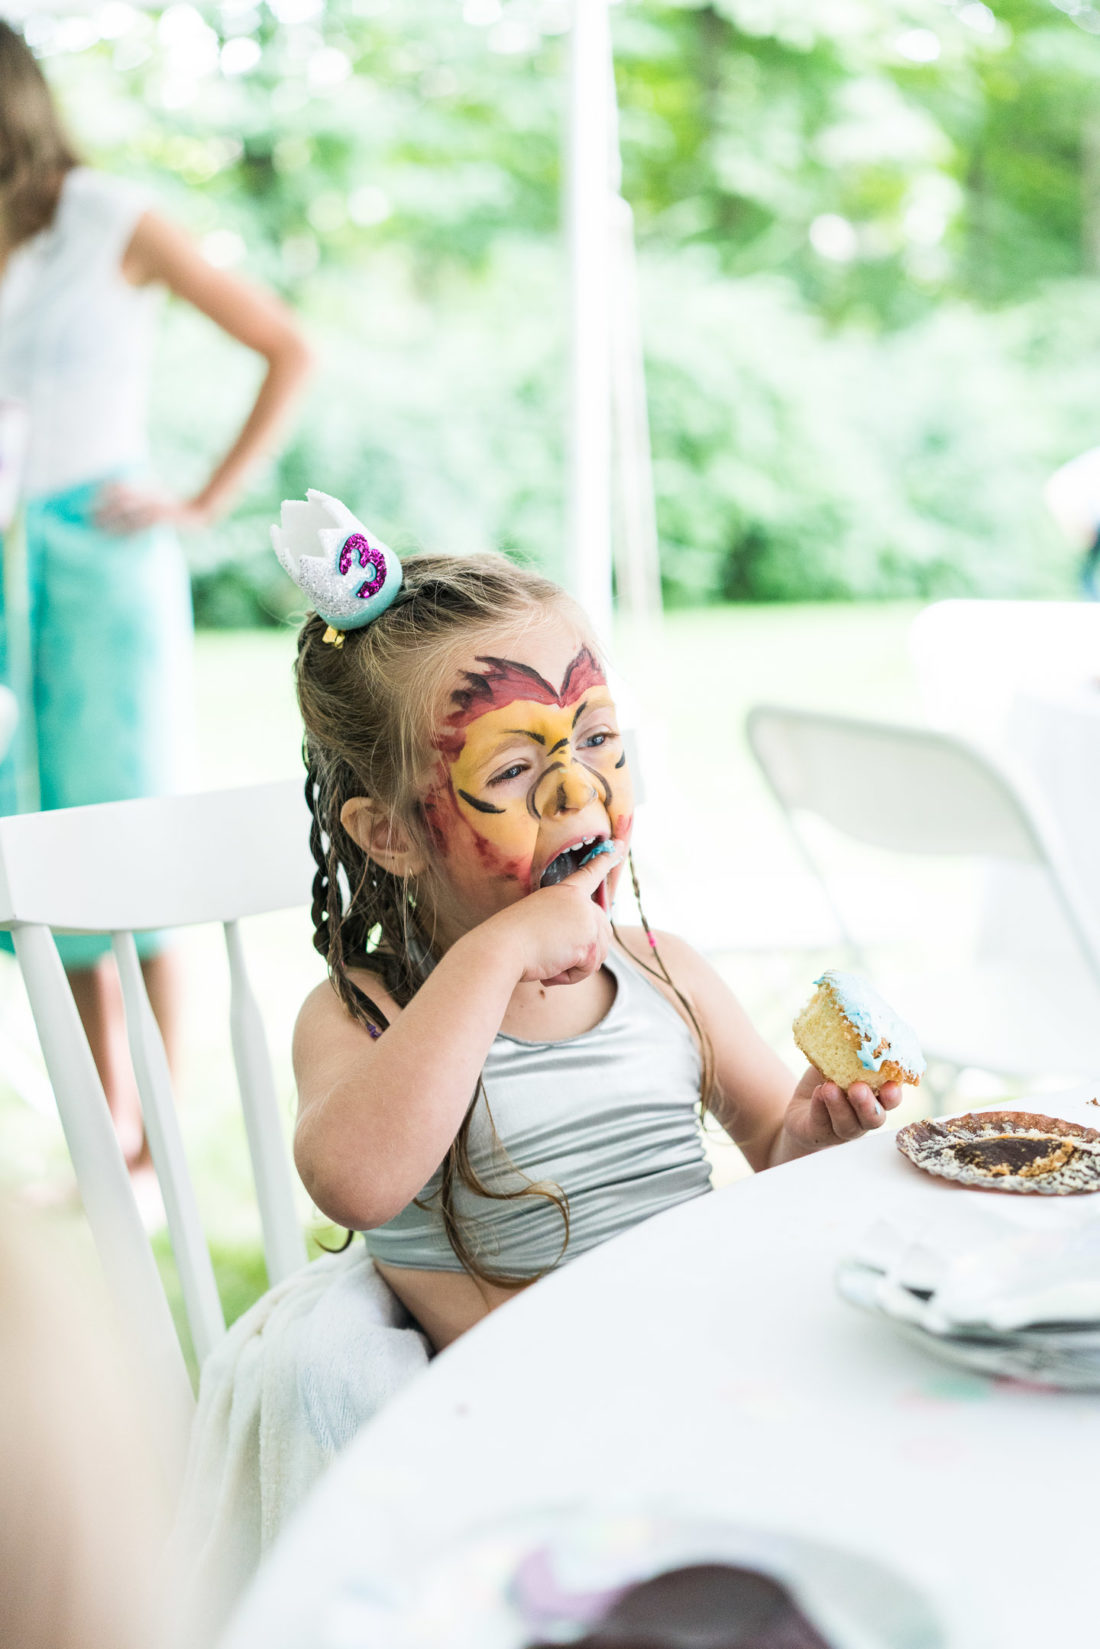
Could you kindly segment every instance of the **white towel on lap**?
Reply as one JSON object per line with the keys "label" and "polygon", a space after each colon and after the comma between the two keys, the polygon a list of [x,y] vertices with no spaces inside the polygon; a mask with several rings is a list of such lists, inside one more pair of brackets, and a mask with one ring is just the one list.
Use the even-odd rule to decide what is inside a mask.
{"label": "white towel on lap", "polygon": [[381,1407],[429,1362],[430,1346],[376,1270],[362,1243],[354,1243],[347,1251],[313,1261],[267,1292],[234,1325],[203,1366],[173,1552],[173,1590],[180,1592],[170,1639],[193,1649],[212,1641],[276,1535],[332,1458]]}

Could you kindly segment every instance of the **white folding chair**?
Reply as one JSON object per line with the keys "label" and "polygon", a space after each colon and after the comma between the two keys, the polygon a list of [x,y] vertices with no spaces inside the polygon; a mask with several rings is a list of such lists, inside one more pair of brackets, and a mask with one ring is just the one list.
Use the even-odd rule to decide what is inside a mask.
{"label": "white folding chair", "polygon": [[178,1125],[163,1043],[144,988],[134,932],[221,923],[228,955],[232,1046],[260,1215],[269,1284],[305,1263],[306,1249],[295,1206],[293,1169],[282,1137],[270,1057],[258,1004],[249,983],[239,922],[245,917],[308,904],[314,866],[308,849],[309,817],[299,782],[289,781],[218,792],[124,802],[0,818],[0,927],[10,927],[84,1207],[109,1285],[138,1344],[162,1405],[179,1421],[173,1446],[184,1436],[194,1401],[185,1361],[107,1108],[105,1097],[53,937],[53,931],[110,934],[121,980],[130,1048],[192,1340],[200,1365],[226,1330]]}
{"label": "white folding chair", "polygon": [[[940,731],[866,721],[794,708],[761,705],[751,708],[746,722],[750,747],[793,832],[804,861],[820,879],[835,909],[853,964],[869,973],[920,1034],[927,1055],[950,1065],[1023,1078],[1100,1075],[1100,934],[1079,891],[1056,830],[1024,780],[966,741]],[[891,918],[891,941],[880,942],[884,913]]]}
{"label": "white folding chair", "polygon": [[918,612],[910,628],[909,645],[928,722],[994,747],[1003,745],[1016,692],[1031,686],[1077,685],[1100,677],[1100,603],[1055,601],[952,599],[933,603]]}

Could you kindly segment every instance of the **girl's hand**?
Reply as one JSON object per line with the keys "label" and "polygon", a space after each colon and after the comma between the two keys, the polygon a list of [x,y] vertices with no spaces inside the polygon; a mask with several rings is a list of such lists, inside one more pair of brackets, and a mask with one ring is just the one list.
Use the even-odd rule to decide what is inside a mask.
{"label": "girl's hand", "polygon": [[854,1139],[883,1125],[887,1111],[898,1107],[904,1095],[899,1083],[885,1083],[877,1096],[867,1083],[855,1082],[846,1092],[833,1082],[826,1081],[815,1067],[809,1067],[799,1083],[785,1115],[782,1129],[773,1154],[773,1161],[787,1160],[838,1143]]}
{"label": "girl's hand", "polygon": [[622,845],[616,844],[614,853],[600,854],[555,885],[537,890],[482,923],[481,932],[493,931],[494,941],[515,945],[518,970],[517,981],[537,981],[547,985],[574,984],[600,970],[612,941],[610,918],[592,897],[605,878],[626,856]]}
{"label": "girl's hand", "polygon": [[101,490],[97,500],[95,515],[96,524],[108,532],[124,535],[146,529],[158,523],[165,522],[185,528],[200,528],[210,523],[213,513],[194,500],[183,500],[161,491],[119,483],[110,483]]}

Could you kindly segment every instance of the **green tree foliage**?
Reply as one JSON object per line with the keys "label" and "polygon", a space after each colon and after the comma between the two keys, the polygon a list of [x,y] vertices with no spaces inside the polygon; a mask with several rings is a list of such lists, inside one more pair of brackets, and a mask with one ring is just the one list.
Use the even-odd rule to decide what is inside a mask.
{"label": "green tree foliage", "polygon": [[[613,9],[624,187],[637,219],[663,575],[673,599],[1068,591],[1073,557],[1044,516],[1040,485],[1053,465],[1100,438],[1097,398],[1100,333],[1100,8],[1071,0],[625,0]],[[143,180],[221,261],[278,287],[304,315],[324,362],[292,440],[228,522],[193,547],[199,613],[213,623],[282,615],[295,598],[265,549],[274,503],[313,484],[342,495],[397,545],[502,546],[561,569],[565,326],[560,200],[568,9],[560,0],[205,0],[136,12],[118,0],[95,13],[34,12],[27,28],[93,159]],[[189,313],[170,314],[155,400],[162,471],[181,487],[196,482],[246,404],[256,366]]]}

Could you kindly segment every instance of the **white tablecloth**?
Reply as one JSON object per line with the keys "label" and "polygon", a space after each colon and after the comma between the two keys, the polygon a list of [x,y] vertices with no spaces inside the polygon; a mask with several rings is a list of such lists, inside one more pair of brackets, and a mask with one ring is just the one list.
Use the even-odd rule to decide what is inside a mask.
{"label": "white tablecloth", "polygon": [[[534,1286],[451,1347],[362,1433],[283,1536],[226,1640],[225,1649],[336,1649],[342,1598],[358,1577],[388,1577],[431,1559],[480,1525],[544,1505],[616,1495],[832,1540],[892,1565],[920,1584],[956,1630],[950,1641],[969,1649],[1031,1649],[1094,1642],[1100,1399],[1032,1389],[952,1369],[837,1297],[833,1271],[875,1219],[956,1207],[960,1198],[990,1199],[920,1174],[899,1153],[886,1131],[727,1187],[656,1218]],[[999,1198],[1021,1219],[1039,1224],[1100,1215],[1097,1196],[1067,1199]],[[1044,1110],[1092,1125],[1100,1116],[1084,1089],[1046,1098]]]}
{"label": "white tablecloth", "polygon": [[1094,916],[1100,923],[1100,685],[1079,685],[1050,690],[1029,688],[1016,694],[1009,722],[1008,734],[1011,751],[1025,762],[1042,793],[1060,831],[1083,893],[1089,898]]}

